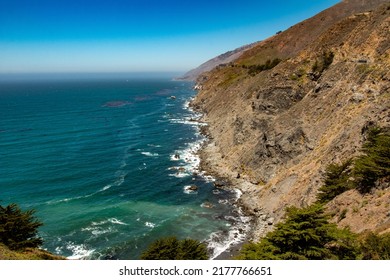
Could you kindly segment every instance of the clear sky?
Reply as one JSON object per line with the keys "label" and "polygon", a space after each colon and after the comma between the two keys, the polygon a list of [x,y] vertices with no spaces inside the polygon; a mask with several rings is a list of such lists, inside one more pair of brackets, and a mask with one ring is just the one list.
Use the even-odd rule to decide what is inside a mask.
{"label": "clear sky", "polygon": [[274,0],[270,1],[256,0],[179,0],[0,0],[0,73],[59,72],[125,72],[170,71],[184,72],[199,65],[207,60],[220,54],[246,44],[264,39],[301,21],[339,2],[338,0]]}

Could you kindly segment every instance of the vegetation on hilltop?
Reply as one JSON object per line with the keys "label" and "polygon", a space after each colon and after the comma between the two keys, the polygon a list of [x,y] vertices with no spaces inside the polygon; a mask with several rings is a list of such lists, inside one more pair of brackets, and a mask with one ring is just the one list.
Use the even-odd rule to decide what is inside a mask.
{"label": "vegetation on hilltop", "polygon": [[59,256],[55,256],[50,253],[37,248],[43,244],[42,238],[37,235],[38,229],[42,224],[41,222],[37,220],[34,216],[35,211],[33,210],[22,211],[19,206],[14,203],[4,207],[0,205],[0,259],[38,260],[53,259],[65,259]]}
{"label": "vegetation on hilltop", "polygon": [[36,248],[44,243],[41,238],[37,236],[38,229],[42,224],[32,215],[36,212],[33,210],[22,211],[16,204],[11,204],[5,207],[0,205],[0,242],[8,247],[13,250],[18,250],[26,248]]}
{"label": "vegetation on hilltop", "polygon": [[263,64],[249,65],[251,66],[243,65],[242,67],[249,70],[248,73],[250,76],[254,76],[263,71],[272,69],[273,68],[279,64],[282,60],[278,58],[276,58],[272,60],[269,59]]}

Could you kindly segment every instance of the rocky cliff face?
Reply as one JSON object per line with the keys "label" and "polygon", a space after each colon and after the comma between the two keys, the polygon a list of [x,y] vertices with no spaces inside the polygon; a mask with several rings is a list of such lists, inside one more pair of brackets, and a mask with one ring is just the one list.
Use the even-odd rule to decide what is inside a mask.
{"label": "rocky cliff face", "polygon": [[[322,183],[324,168],[331,163],[337,163],[358,154],[365,136],[364,132],[370,125],[390,126],[389,110],[390,106],[390,30],[390,6],[388,1],[361,1],[349,0],[341,3],[260,43],[229,64],[202,75],[198,80],[199,93],[191,105],[204,113],[204,119],[209,125],[208,134],[211,141],[203,152],[203,165],[220,176],[230,178],[232,183],[245,191],[242,199],[248,211],[257,217],[258,222],[265,221],[270,225],[282,217],[285,207],[291,205],[304,206],[313,202]],[[380,216],[362,214],[371,228],[389,229],[390,200],[381,205]],[[274,67],[263,67],[275,59],[283,60]],[[366,227],[354,227],[357,232]],[[390,190],[385,189],[386,198]]]}

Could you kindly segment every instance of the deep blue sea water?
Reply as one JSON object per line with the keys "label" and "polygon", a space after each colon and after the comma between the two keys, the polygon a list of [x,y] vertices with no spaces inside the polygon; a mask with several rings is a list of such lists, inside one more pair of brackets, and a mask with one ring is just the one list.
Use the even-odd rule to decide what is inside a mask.
{"label": "deep blue sea water", "polygon": [[[111,76],[38,79],[0,79],[0,205],[16,202],[24,209],[35,209],[37,218],[44,223],[39,232],[45,241],[43,247],[50,251],[70,258],[103,259],[137,259],[142,251],[155,239],[166,236],[176,236],[180,238],[192,238],[207,242],[212,256],[216,256],[239,235],[238,228],[243,221],[236,208],[231,205],[238,195],[233,191],[213,189],[212,179],[202,175],[198,169],[199,159],[195,154],[204,140],[198,131],[200,123],[193,121],[200,116],[188,109],[188,102],[196,93],[189,82],[173,81],[169,77],[121,75]],[[199,189],[193,192],[186,190],[189,185],[196,185]],[[203,207],[210,202],[213,208]]]}

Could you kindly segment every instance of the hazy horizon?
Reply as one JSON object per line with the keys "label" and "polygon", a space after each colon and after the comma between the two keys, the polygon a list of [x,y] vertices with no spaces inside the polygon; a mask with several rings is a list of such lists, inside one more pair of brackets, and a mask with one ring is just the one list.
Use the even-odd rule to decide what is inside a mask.
{"label": "hazy horizon", "polygon": [[52,1],[44,0],[31,1],[23,0],[0,0],[0,74],[51,73],[99,73],[170,72],[183,73],[218,55],[246,44],[265,39],[339,2],[335,0],[320,0],[315,2],[306,0],[292,1],[256,1],[252,0],[236,1],[214,1],[210,3],[203,0],[197,2],[168,0],[163,2],[150,0],[118,1],[67,0]]}

